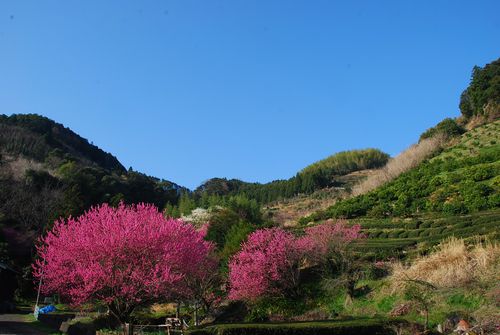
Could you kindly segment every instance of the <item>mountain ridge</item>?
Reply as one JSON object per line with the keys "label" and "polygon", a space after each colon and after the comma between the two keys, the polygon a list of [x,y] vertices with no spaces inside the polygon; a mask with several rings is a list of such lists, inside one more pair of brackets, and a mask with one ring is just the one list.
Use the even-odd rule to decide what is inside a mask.
{"label": "mountain ridge", "polygon": [[17,155],[21,154],[27,157],[43,162],[48,155],[57,156],[63,154],[69,155],[87,165],[95,165],[111,171],[116,170],[124,173],[125,168],[115,156],[101,149],[76,133],[69,128],[59,123],[44,116],[36,114],[13,114],[9,116],[0,114],[0,148],[5,152],[13,155]]}

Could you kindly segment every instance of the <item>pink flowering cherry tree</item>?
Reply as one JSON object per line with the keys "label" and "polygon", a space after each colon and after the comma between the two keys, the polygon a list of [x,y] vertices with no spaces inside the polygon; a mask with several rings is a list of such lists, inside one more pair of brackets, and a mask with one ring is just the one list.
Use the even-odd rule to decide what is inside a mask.
{"label": "pink flowering cherry tree", "polygon": [[337,220],[336,222],[328,221],[322,224],[305,229],[305,235],[298,240],[299,248],[304,249],[305,259],[311,263],[319,265],[323,272],[324,278],[335,287],[342,287],[346,290],[348,303],[352,301],[357,281],[361,278],[362,272],[362,265],[350,245],[353,242],[365,238],[365,236],[361,231],[361,226],[357,225],[349,226],[346,220]]}
{"label": "pink flowering cherry tree", "polygon": [[336,222],[328,221],[322,224],[306,228],[304,236],[303,236],[297,240],[298,248],[303,251],[305,257],[311,262],[319,264],[323,263],[329,259],[333,258],[346,251],[347,247],[351,242],[364,238],[364,236],[361,232],[361,226],[358,224],[351,226],[348,225],[346,220],[337,220]]}
{"label": "pink flowering cherry tree", "polygon": [[296,249],[296,240],[293,234],[287,232],[280,228],[272,228],[259,230],[249,235],[248,240],[243,243],[241,251],[236,254],[231,260],[229,266],[229,283],[230,287],[229,298],[233,300],[241,300],[254,301],[266,295],[276,295],[295,288],[298,282],[299,268],[299,263],[302,256],[301,251]]}
{"label": "pink flowering cherry tree", "polygon": [[75,305],[91,302],[105,303],[113,315],[122,323],[129,321],[130,315],[136,307],[161,299],[177,299],[190,293],[185,284],[185,279],[191,276],[199,276],[198,269],[207,262],[207,258],[213,252],[213,244],[204,240],[202,233],[196,231],[194,227],[179,220],[165,218],[154,206],[143,204],[127,206],[122,203],[116,209],[106,204],[92,208],[80,217],[57,221],[51,231],[41,239],[38,249],[39,258],[34,265],[34,276],[42,280],[42,292],[47,293],[57,293]]}
{"label": "pink flowering cherry tree", "polygon": [[340,265],[340,271],[348,271],[346,263],[350,261],[348,249],[350,243],[363,237],[360,225],[348,226],[346,221],[340,220],[336,222],[329,222],[305,229],[303,237],[296,237],[291,233],[279,228],[265,229],[259,230],[251,234],[240,250],[231,260],[229,264],[229,298],[233,300],[242,300],[254,302],[261,298],[268,296],[284,295],[297,289],[299,283],[300,267],[318,265],[323,268]]}

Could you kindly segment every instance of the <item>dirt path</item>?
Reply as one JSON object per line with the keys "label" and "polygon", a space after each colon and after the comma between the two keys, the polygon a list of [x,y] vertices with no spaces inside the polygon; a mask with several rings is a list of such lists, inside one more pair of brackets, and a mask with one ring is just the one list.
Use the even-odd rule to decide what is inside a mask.
{"label": "dirt path", "polygon": [[0,314],[0,335],[48,335],[45,333],[32,327],[30,323],[29,319],[26,318],[26,314]]}

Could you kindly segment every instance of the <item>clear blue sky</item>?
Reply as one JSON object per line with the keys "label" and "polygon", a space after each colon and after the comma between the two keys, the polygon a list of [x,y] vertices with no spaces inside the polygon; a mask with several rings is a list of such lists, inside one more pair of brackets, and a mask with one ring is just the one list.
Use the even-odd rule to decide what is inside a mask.
{"label": "clear blue sky", "polygon": [[482,65],[500,57],[500,1],[304,1],[201,1],[91,1],[1,0],[0,5],[0,113],[38,113],[62,123],[117,157],[125,166],[193,188],[205,180],[216,176],[263,182],[289,177],[308,164],[338,151],[375,146],[393,155],[416,141],[421,132],[446,117],[458,116],[458,97],[468,83],[472,65]]}

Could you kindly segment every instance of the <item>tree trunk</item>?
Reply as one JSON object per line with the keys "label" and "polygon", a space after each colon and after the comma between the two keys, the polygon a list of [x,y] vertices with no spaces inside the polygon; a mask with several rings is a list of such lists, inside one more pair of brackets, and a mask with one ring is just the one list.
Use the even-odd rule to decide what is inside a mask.
{"label": "tree trunk", "polygon": [[352,304],[354,298],[356,281],[349,279],[348,278],[346,285],[346,292],[347,296],[346,297],[345,304],[346,306]]}
{"label": "tree trunk", "polygon": [[128,323],[124,323],[123,326],[123,331],[124,335],[132,335],[134,334],[133,325],[134,324]]}
{"label": "tree trunk", "polygon": [[197,326],[198,326],[198,303],[195,303],[194,312],[194,325]]}
{"label": "tree trunk", "polygon": [[[126,305],[116,303],[112,303],[108,305],[109,314],[110,313],[121,325],[122,323],[123,331],[124,335],[129,335],[128,327],[134,327],[129,323],[130,321],[130,316],[134,308]],[[130,334],[133,334],[133,329],[132,331]]]}

